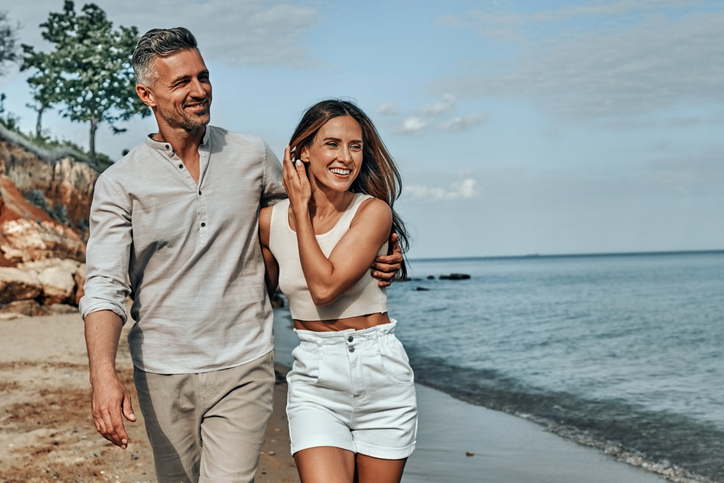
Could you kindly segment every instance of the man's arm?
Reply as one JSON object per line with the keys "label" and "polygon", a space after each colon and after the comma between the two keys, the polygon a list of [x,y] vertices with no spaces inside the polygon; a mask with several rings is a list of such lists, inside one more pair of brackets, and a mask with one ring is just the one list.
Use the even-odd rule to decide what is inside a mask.
{"label": "man's arm", "polygon": [[282,165],[269,146],[265,141],[264,144],[266,157],[263,161],[263,178],[261,198],[261,207],[270,206],[283,199],[288,198],[282,183]]}
{"label": "man's arm", "polygon": [[90,378],[92,389],[92,413],[96,429],[104,437],[125,450],[129,440],[122,421],[121,413],[130,421],[135,421],[129,395],[115,372],[115,359],[122,326],[127,316],[125,302],[130,289],[127,282],[130,248],[132,243],[131,208],[118,186],[102,174],[96,182],[90,216],[90,237],[87,245],[85,294],[80,303],[80,309],[85,321],[86,342],[89,360]]}
{"label": "man's arm", "polygon": [[115,360],[122,324],[121,318],[110,310],[104,310],[88,314],[85,318],[85,335],[89,361],[90,375],[90,381],[92,388],[92,414],[95,426],[98,432],[105,438],[125,450],[130,440],[124,426],[121,414],[128,420],[132,422],[136,421],[131,402],[130,395],[117,376],[115,368]]}
{"label": "man's arm", "polygon": [[370,268],[373,270],[371,274],[373,277],[379,280],[379,287],[385,287],[391,285],[394,277],[401,267],[403,260],[402,250],[398,242],[398,235],[392,232],[389,241],[392,247],[392,255],[380,256],[376,257]]}

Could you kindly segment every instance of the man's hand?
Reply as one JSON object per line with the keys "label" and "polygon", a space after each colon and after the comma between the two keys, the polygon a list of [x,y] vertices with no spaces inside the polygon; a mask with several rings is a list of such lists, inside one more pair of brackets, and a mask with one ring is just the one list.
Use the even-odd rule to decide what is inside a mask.
{"label": "man's hand", "polygon": [[400,270],[403,259],[402,252],[398,242],[398,236],[396,233],[392,233],[389,240],[393,250],[391,255],[376,257],[370,268],[372,269],[372,276],[379,280],[379,287],[385,287],[391,285],[393,279],[396,273]]}
{"label": "man's hand", "polygon": [[85,334],[89,360],[90,380],[92,388],[92,415],[96,429],[105,438],[125,450],[130,440],[126,432],[121,414],[129,421],[135,422],[136,418],[132,408],[130,395],[118,377],[115,371],[115,358],[122,325],[122,319],[110,310],[103,310],[85,315]]}
{"label": "man's hand", "polygon": [[92,414],[95,426],[98,432],[105,438],[125,450],[130,440],[125,429],[121,413],[128,421],[135,422],[136,418],[132,407],[130,395],[115,373],[110,373],[92,382]]}

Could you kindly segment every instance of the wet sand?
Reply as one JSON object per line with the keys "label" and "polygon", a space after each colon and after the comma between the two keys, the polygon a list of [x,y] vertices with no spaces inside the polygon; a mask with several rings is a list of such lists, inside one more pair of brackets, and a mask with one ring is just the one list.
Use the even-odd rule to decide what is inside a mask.
{"label": "wet sand", "polygon": [[[504,413],[465,403],[437,390],[417,384],[419,415],[418,437],[416,450],[408,461],[402,483],[420,483],[425,482],[458,483],[482,482],[489,483],[663,483],[664,479],[647,471],[620,462],[598,450],[582,446],[548,432],[532,422]],[[292,329],[288,308],[275,309],[275,341],[277,362],[286,366],[292,365],[291,351],[299,341]]]}
{"label": "wet sand", "polygon": [[653,474],[618,461],[600,451],[582,446],[545,431],[539,426],[529,421],[500,412],[467,404],[439,391],[417,384],[419,412],[418,445],[408,463],[403,479],[403,483],[437,482],[456,483],[480,482],[493,483],[516,483],[521,482],[554,483],[663,483],[664,479]]}

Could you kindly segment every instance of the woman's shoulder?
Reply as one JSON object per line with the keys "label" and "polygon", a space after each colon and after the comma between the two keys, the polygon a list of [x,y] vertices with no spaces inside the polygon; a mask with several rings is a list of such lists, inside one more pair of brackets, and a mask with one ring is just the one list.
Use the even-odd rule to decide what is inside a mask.
{"label": "woman's shoulder", "polygon": [[360,203],[352,223],[355,223],[366,219],[370,219],[379,222],[386,219],[392,220],[392,212],[390,206],[384,201],[368,195],[362,195],[358,194],[357,196],[361,198]]}

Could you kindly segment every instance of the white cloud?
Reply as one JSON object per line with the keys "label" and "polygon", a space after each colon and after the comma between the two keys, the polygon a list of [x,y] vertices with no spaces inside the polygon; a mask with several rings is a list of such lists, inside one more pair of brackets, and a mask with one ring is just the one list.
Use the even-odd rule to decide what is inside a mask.
{"label": "white cloud", "polygon": [[393,128],[393,132],[397,134],[413,136],[421,136],[433,122],[429,119],[413,115],[408,117],[401,123]]}
{"label": "white cloud", "polygon": [[460,131],[469,129],[474,126],[483,123],[487,117],[476,113],[471,115],[458,116],[445,121],[439,125],[440,129],[447,131]]}
{"label": "white cloud", "polygon": [[574,19],[604,19],[608,17],[619,17],[634,14],[658,13],[669,10],[676,10],[688,8],[705,2],[694,0],[619,0],[615,1],[603,1],[588,5],[568,6],[553,10],[533,12],[526,12],[499,10],[487,10],[473,9],[461,14],[448,14],[438,18],[434,23],[439,26],[454,28],[472,28],[481,36],[493,40],[507,42],[518,42],[528,37],[537,27],[549,24],[559,23]]}
{"label": "white cloud", "polygon": [[[314,8],[297,1],[270,2],[265,0],[194,0],[185,2],[181,8],[178,2],[171,0],[129,0],[122,2],[107,0],[96,0],[95,3],[105,11],[115,26],[137,26],[141,34],[152,28],[167,28],[181,26],[189,28],[197,38],[201,52],[207,60],[215,60],[235,66],[250,65],[256,66],[283,65],[299,68],[317,62],[310,49],[304,46],[303,36],[321,23],[321,14]],[[11,13],[12,19],[20,21],[24,26],[20,33],[21,42],[28,43],[43,49],[48,45],[41,39],[38,25],[47,20],[49,12],[60,12],[63,4],[57,0],[35,0],[31,2],[20,2],[15,4]],[[75,2],[76,13],[80,13],[83,3]]]}
{"label": "white cloud", "polygon": [[436,117],[442,114],[447,113],[454,112],[456,107],[455,104],[455,97],[452,95],[447,93],[443,95],[443,100],[439,102],[432,105],[423,107],[419,110],[419,114],[424,115],[422,116]]}
{"label": "white cloud", "polygon": [[661,187],[679,195],[692,193],[697,195],[720,194],[721,188],[724,184],[724,153],[708,153],[703,155],[693,156],[674,156],[652,160],[645,165],[642,177],[642,183],[654,187]]}
{"label": "white cloud", "polygon": [[[396,134],[419,136],[425,133],[428,128],[432,126],[436,119],[444,114],[455,112],[456,108],[456,100],[454,96],[446,93],[441,101],[421,108],[416,110],[414,114],[409,116],[402,122],[393,128],[393,132]],[[486,117],[477,113],[475,114],[457,116],[440,123],[438,126],[442,131],[459,131],[468,129],[485,121]],[[382,105],[378,110],[381,114],[386,114],[390,112],[397,112],[393,103],[389,102]]]}
{"label": "white cloud", "polygon": [[398,112],[396,104],[394,101],[389,101],[384,103],[378,107],[377,112],[382,115],[396,115]]}
{"label": "white cloud", "polygon": [[440,187],[432,187],[419,184],[412,184],[404,186],[403,195],[405,199],[431,201],[465,199],[472,199],[479,196],[478,182],[472,178],[466,178],[461,181],[453,183],[446,188]]}
{"label": "white cloud", "polygon": [[[442,79],[433,86],[438,91],[451,93],[458,97],[527,97],[546,109],[565,115],[587,117],[641,114],[682,103],[724,102],[724,64],[716,59],[724,58],[724,11],[671,16],[651,15],[631,21],[632,27],[602,28],[583,31],[557,30],[554,37],[543,37],[520,43],[518,55],[511,60],[479,65],[477,73],[471,69]],[[564,20],[573,16],[592,15],[613,15],[619,12],[634,12],[637,5],[648,11],[664,6],[684,5],[678,1],[659,1],[637,2],[626,0],[536,14],[529,18],[517,14],[492,14],[496,19],[484,25],[515,25],[520,22]]]}

